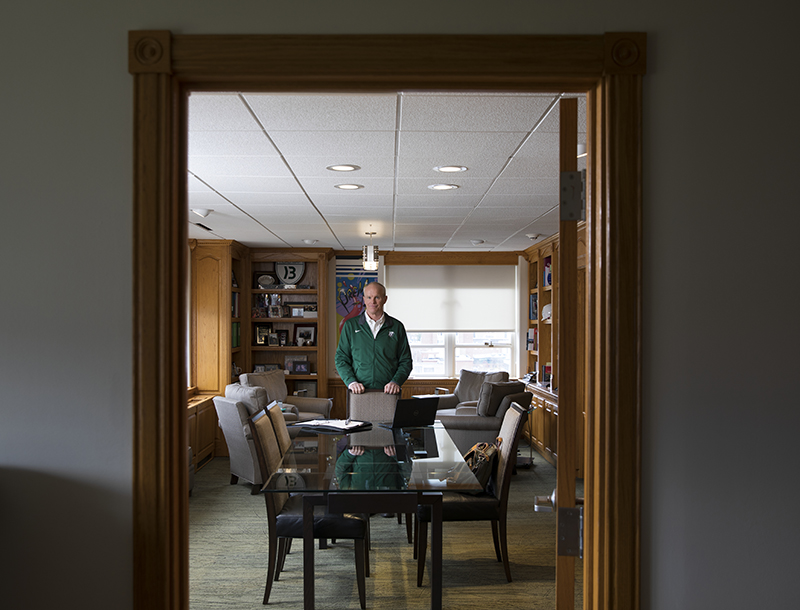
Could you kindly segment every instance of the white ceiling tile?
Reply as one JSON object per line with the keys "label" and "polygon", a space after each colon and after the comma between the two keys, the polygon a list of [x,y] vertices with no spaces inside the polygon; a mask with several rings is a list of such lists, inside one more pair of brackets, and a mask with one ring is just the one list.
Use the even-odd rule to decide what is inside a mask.
{"label": "white ceiling tile", "polygon": [[211,176],[204,180],[211,188],[225,195],[236,193],[259,193],[263,194],[278,193],[298,193],[303,191],[293,177],[263,177],[241,176]]}
{"label": "white ceiling tile", "polygon": [[[320,177],[326,175],[339,176],[340,180],[356,181],[356,177],[382,177],[393,176],[394,172],[395,159],[393,155],[389,155],[377,157],[359,154],[357,159],[342,158],[342,155],[326,156],[287,156],[286,161],[295,175],[299,177],[312,176]],[[335,172],[327,169],[330,165],[351,164],[358,165],[361,169],[351,172]]]}
{"label": "white ceiling tile", "polygon": [[[270,133],[271,137],[277,148],[285,157],[298,156],[317,156],[326,158],[335,157],[341,158],[343,163],[353,163],[360,165],[359,158],[393,156],[395,148],[395,132],[377,131],[345,132],[315,131],[280,131]],[[327,166],[320,164],[322,169]]]}
{"label": "white ceiling tile", "polygon": [[244,96],[266,130],[271,131],[284,130],[341,131],[395,131],[397,94],[305,94],[301,95],[285,94],[261,94],[255,93]]}
{"label": "white ceiling tile", "polygon": [[554,192],[551,194],[539,195],[496,194],[490,193],[483,198],[480,204],[480,208],[507,207],[516,207],[534,209],[549,209],[558,204],[558,193]]}
{"label": "white ceiling tile", "polygon": [[432,192],[432,195],[425,194],[417,195],[397,195],[396,200],[397,208],[430,208],[434,207],[457,208],[465,208],[470,209],[475,207],[481,200],[481,195],[465,195],[459,194],[460,189],[455,191]]}
{"label": "white ceiling tile", "polygon": [[401,129],[412,131],[489,132],[530,131],[539,120],[553,100],[555,96],[527,95],[479,94],[471,95],[446,95],[404,94],[402,100]]}
{"label": "white ceiling tile", "polygon": [[188,156],[279,156],[278,152],[266,136],[260,131],[245,132],[241,131],[227,131],[223,132],[207,131],[190,131],[188,135]]}
{"label": "white ceiling tile", "polygon": [[289,193],[249,193],[226,193],[226,197],[234,204],[243,209],[277,206],[297,206],[302,207],[311,205],[308,198],[303,192]]}
{"label": "white ceiling tile", "polygon": [[194,92],[189,95],[188,110],[190,128],[195,131],[257,131],[261,129],[237,93],[212,93]]}
{"label": "white ceiling tile", "polygon": [[[482,196],[493,182],[488,178],[469,178],[462,175],[440,174],[436,179],[420,178],[402,178],[398,179],[397,191],[398,195],[430,195],[433,204],[445,201],[441,196],[455,195],[460,196]],[[428,187],[434,184],[454,184],[459,188],[446,191],[437,191]]]}
{"label": "white ceiling tile", "polygon": [[558,196],[559,180],[557,176],[553,178],[507,178],[501,177],[494,183],[488,195],[551,195]]}
{"label": "white ceiling tile", "polygon": [[190,172],[204,179],[211,176],[250,176],[273,177],[284,177],[292,175],[289,169],[279,156],[191,156],[188,161],[188,168]]}
{"label": "white ceiling tile", "polygon": [[401,131],[399,138],[399,144],[398,148],[401,168],[403,159],[414,157],[442,159],[434,165],[453,164],[460,164],[470,167],[470,159],[462,160],[458,158],[465,156],[465,151],[473,151],[473,158],[492,157],[505,160],[509,158],[526,136],[526,132],[498,133],[481,132],[477,133],[449,132],[411,132]]}
{"label": "white ceiling tile", "polygon": [[[393,194],[394,181],[392,177],[373,178],[354,176],[350,173],[342,175],[334,172],[329,172],[319,177],[303,177],[298,180],[308,194],[333,194],[342,193],[347,196],[358,197],[365,194],[376,195],[389,195]],[[335,187],[339,184],[358,184],[365,187],[361,189],[344,191]]]}
{"label": "white ceiling tile", "polygon": [[355,191],[344,191],[337,189],[331,189],[335,192],[325,193],[314,193],[312,199],[319,208],[328,211],[339,207],[366,210],[376,207],[393,207],[394,203],[394,199],[391,193],[378,194],[362,189]]}

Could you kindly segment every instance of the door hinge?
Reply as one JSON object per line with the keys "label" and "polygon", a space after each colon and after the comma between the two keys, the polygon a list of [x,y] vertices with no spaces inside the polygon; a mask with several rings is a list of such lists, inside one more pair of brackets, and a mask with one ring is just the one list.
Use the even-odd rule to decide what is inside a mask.
{"label": "door hinge", "polygon": [[557,554],[560,556],[571,556],[583,558],[583,507],[580,506],[572,508],[558,508],[557,526],[558,530],[557,539]]}
{"label": "door hinge", "polygon": [[586,199],[585,178],[585,170],[579,171],[571,171],[561,172],[560,177],[560,221],[571,221],[585,220]]}

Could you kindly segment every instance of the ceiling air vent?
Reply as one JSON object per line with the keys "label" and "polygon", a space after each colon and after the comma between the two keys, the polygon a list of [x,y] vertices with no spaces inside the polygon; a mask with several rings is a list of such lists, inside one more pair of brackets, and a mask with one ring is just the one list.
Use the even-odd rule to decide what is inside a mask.
{"label": "ceiling air vent", "polygon": [[209,232],[213,231],[208,227],[203,224],[199,223],[195,223],[195,226],[199,227]]}

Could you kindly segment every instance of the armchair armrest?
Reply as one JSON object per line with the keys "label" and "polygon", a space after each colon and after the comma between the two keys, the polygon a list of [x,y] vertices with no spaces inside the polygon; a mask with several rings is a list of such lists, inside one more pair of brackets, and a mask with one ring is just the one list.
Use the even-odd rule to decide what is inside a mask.
{"label": "armchair armrest", "polygon": [[292,396],[290,400],[292,405],[296,407],[298,412],[313,412],[318,413],[324,417],[322,418],[329,419],[332,407],[332,399],[328,398],[324,398],[297,396]]}

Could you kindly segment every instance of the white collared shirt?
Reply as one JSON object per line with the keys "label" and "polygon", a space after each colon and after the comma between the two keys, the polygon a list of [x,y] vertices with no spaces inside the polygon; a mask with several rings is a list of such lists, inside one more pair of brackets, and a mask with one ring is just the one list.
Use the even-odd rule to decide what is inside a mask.
{"label": "white collared shirt", "polygon": [[385,320],[385,313],[380,319],[376,321],[372,319],[369,315],[365,315],[369,326],[372,332],[374,339],[384,324]]}

